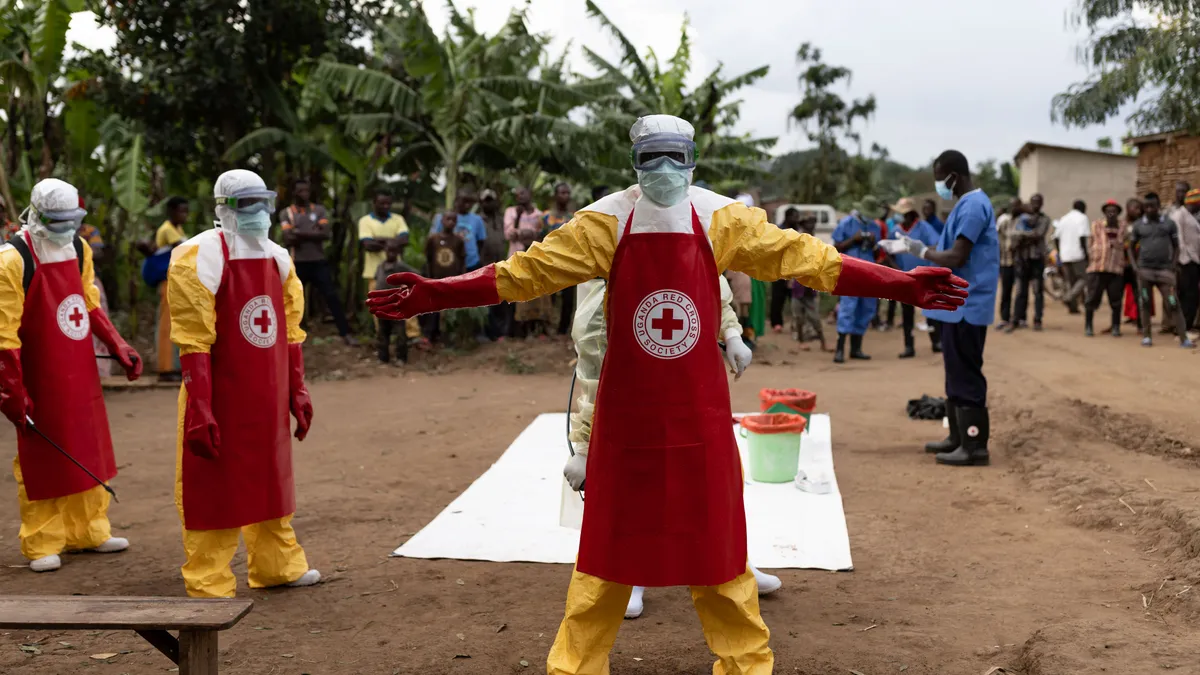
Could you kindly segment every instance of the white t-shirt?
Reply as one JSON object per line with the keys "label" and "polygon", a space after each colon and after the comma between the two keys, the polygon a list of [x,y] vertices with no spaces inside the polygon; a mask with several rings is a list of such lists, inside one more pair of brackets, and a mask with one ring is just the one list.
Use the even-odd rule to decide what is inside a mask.
{"label": "white t-shirt", "polygon": [[1062,263],[1082,262],[1085,258],[1085,252],[1080,238],[1087,237],[1090,233],[1090,222],[1085,214],[1077,210],[1072,210],[1058,221],[1056,231],[1056,236],[1058,240],[1059,251]]}

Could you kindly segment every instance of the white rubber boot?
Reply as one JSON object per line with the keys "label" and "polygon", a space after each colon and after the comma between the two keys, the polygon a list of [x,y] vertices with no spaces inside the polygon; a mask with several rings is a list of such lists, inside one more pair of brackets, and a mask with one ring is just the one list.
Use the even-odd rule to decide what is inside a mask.
{"label": "white rubber boot", "polygon": [[758,588],[758,595],[763,596],[768,595],[780,589],[782,585],[782,581],[778,577],[762,572],[752,565],[749,565],[750,569],[754,575]]}
{"label": "white rubber boot", "polygon": [[318,583],[322,577],[317,569],[309,569],[299,578],[285,585],[289,587],[303,587],[312,586]]}
{"label": "white rubber boot", "polygon": [[58,570],[61,566],[61,560],[59,556],[57,554],[46,556],[30,561],[29,566],[32,571],[37,572],[46,572]]}
{"label": "white rubber boot", "polygon": [[644,610],[643,599],[644,587],[638,586],[634,586],[632,591],[628,605],[624,615],[626,619],[635,619],[641,616]]}
{"label": "white rubber boot", "polygon": [[113,553],[123,551],[129,547],[129,543],[128,539],[119,537],[111,537],[98,546],[89,550],[98,553]]}

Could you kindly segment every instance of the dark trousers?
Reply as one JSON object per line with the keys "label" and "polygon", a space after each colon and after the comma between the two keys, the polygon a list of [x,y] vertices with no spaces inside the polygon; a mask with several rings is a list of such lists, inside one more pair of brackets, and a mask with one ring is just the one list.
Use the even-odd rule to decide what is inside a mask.
{"label": "dark trousers", "polygon": [[339,298],[337,289],[334,283],[328,262],[324,260],[318,261],[296,262],[295,267],[298,278],[304,286],[315,288],[321,295],[333,318],[335,324],[340,335],[345,336],[351,332]]}
{"label": "dark trousers", "polygon": [[1064,277],[1065,289],[1063,301],[1072,312],[1077,311],[1079,300],[1084,294],[1086,287],[1086,275],[1087,261],[1082,261],[1063,263],[1061,269]]}
{"label": "dark trousers", "polygon": [[1044,259],[1018,261],[1015,268],[1018,285],[1018,289],[1015,304],[1013,320],[1023,322],[1027,321],[1028,302],[1031,289],[1034,295],[1034,323],[1041,323],[1044,311]]}
{"label": "dark trousers", "polygon": [[1085,306],[1089,317],[1099,308],[1102,296],[1106,293],[1112,314],[1112,327],[1119,328],[1121,320],[1121,313],[1124,296],[1125,279],[1122,274],[1099,272],[1088,272],[1087,277],[1087,292]]}
{"label": "dark trousers", "polygon": [[1187,331],[1191,331],[1195,326],[1198,308],[1200,308],[1200,263],[1189,263],[1181,266],[1178,276],[1178,295]]}
{"label": "dark trousers", "polygon": [[487,325],[485,331],[488,338],[494,341],[500,338],[509,336],[509,327],[510,307],[509,303],[502,303],[488,307]]}
{"label": "dark trousers", "polygon": [[422,314],[417,318],[421,327],[423,336],[431,342],[436,342],[441,337],[440,322],[440,312],[430,312],[432,313]]}
{"label": "dark trousers", "polygon": [[558,326],[558,335],[570,335],[572,322],[576,304],[576,287],[572,286],[560,291],[559,295],[561,302],[561,309],[560,320]]}
{"label": "dark trousers", "polygon": [[[898,303],[901,307],[902,322],[904,337],[907,345],[913,341],[913,335],[915,327],[915,307],[907,304]],[[935,320],[927,319],[927,323],[929,327],[929,334],[932,345],[937,346],[940,342],[940,336],[941,322]]]}
{"label": "dark trousers", "polygon": [[390,359],[392,336],[394,332],[398,334],[399,339],[396,348],[396,357],[402,362],[408,362],[408,340],[405,334],[404,322],[381,319],[377,321],[378,326],[377,335],[377,349],[378,359],[383,363],[388,363]]}
{"label": "dark trousers", "polygon": [[1002,322],[1007,323],[1011,321],[1011,315],[1013,299],[1013,290],[1015,279],[1015,267],[1011,266],[1000,266],[1000,284],[1001,288],[1000,303],[1000,315]]}
{"label": "dark trousers", "polygon": [[982,370],[987,327],[973,325],[963,321],[956,323],[943,323],[941,333],[945,375],[945,389],[948,402],[960,407],[986,408],[987,404],[987,382]]}
{"label": "dark trousers", "polygon": [[771,288],[770,323],[772,327],[785,325],[784,320],[784,310],[788,305],[791,295],[787,279],[772,281]]}

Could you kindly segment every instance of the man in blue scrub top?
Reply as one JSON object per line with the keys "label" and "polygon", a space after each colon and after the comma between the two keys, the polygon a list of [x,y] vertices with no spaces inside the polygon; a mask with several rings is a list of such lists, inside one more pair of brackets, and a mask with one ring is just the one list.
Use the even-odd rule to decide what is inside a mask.
{"label": "man in blue scrub top", "polygon": [[[846,336],[850,336],[851,351],[850,358],[864,360],[871,358],[862,351],[862,342],[871,320],[876,314],[877,298],[842,297],[838,301],[837,320],[838,339],[833,363],[844,364]],[[857,208],[839,222],[832,235],[835,248],[844,255],[871,262],[875,262],[875,249],[881,237],[881,229],[878,224],[862,216]]]}
{"label": "man in blue scrub top", "polygon": [[[917,240],[929,247],[937,247],[941,237],[928,222],[921,220],[913,201],[907,197],[901,199],[893,208],[899,218],[894,225],[889,227],[888,238],[894,240],[901,240],[905,238]],[[910,305],[902,305],[902,324],[904,333],[905,349],[898,358],[912,358],[916,356],[914,335],[915,321],[915,308]],[[893,259],[896,267],[903,271],[911,271],[917,267],[931,264],[907,252],[894,253]],[[931,346],[934,353],[941,353],[940,336],[940,324],[935,320],[929,320]]]}
{"label": "man in blue scrub top", "polygon": [[936,453],[937,463],[958,466],[982,466],[988,464],[989,416],[987,406],[987,382],[982,371],[984,345],[988,326],[994,321],[997,282],[999,274],[999,241],[994,214],[989,197],[973,185],[966,157],[958,151],[948,150],[935,159],[933,170],[937,190],[942,199],[959,199],[946,222],[936,250],[915,239],[907,240],[909,252],[935,265],[947,267],[968,282],[969,295],[964,305],[953,311],[927,311],[925,316],[942,322],[942,339],[949,434],[945,440],[926,444],[926,451]]}

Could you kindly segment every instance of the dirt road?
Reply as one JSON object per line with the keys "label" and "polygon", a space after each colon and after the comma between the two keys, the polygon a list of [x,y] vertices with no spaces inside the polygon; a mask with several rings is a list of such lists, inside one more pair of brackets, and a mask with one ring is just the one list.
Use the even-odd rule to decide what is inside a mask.
{"label": "dirt road", "polygon": [[[825,354],[800,352],[782,340],[768,339],[745,379],[733,386],[734,408],[751,409],[763,386],[800,386],[819,392],[819,409],[833,414],[835,459],[846,510],[856,571],[848,573],[783,570],[784,588],[762,604],[777,655],[776,673],[935,673],[981,675],[997,665],[1023,674],[1199,672],[1200,562],[1200,387],[1200,355],[1181,351],[1164,338],[1150,351],[1139,347],[1134,336],[1082,338],[1078,318],[1051,312],[1046,333],[989,334],[986,369],[993,391],[993,466],[985,469],[938,468],[919,446],[943,433],[939,424],[906,420],[905,400],[942,390],[940,361],[918,341],[919,358],[899,362],[899,332],[870,334],[865,345],[875,360],[836,367]],[[363,673],[480,674],[544,672],[544,660],[561,615],[569,568],[562,566],[389,559],[386,554],[425,524],[482,472],[538,413],[562,410],[567,394],[569,353],[563,345],[547,345],[543,360],[560,364],[558,372],[516,376],[503,348],[493,350],[493,368],[431,375],[384,370],[374,379],[315,382],[316,427],[297,451],[298,535],[327,581],[316,588],[265,592],[245,588],[243,555],[236,560],[242,595],[256,599],[254,612],[220,642],[223,674]],[[180,538],[172,496],[175,400],[171,391],[111,395],[108,403],[122,473],[115,482],[123,501],[111,510],[115,529],[133,542],[123,555],[70,555],[59,572],[38,576],[21,567],[13,479],[0,484],[8,506],[0,512],[0,594],[182,595]],[[172,665],[133,634],[26,631],[0,634],[0,673],[164,673]],[[613,674],[710,672],[711,664],[685,590],[651,590],[643,618],[624,625],[613,654]],[[0,442],[13,449],[13,433],[4,425]],[[120,652],[106,663],[88,657],[99,652]],[[41,654],[22,652],[18,645],[33,643]]]}

